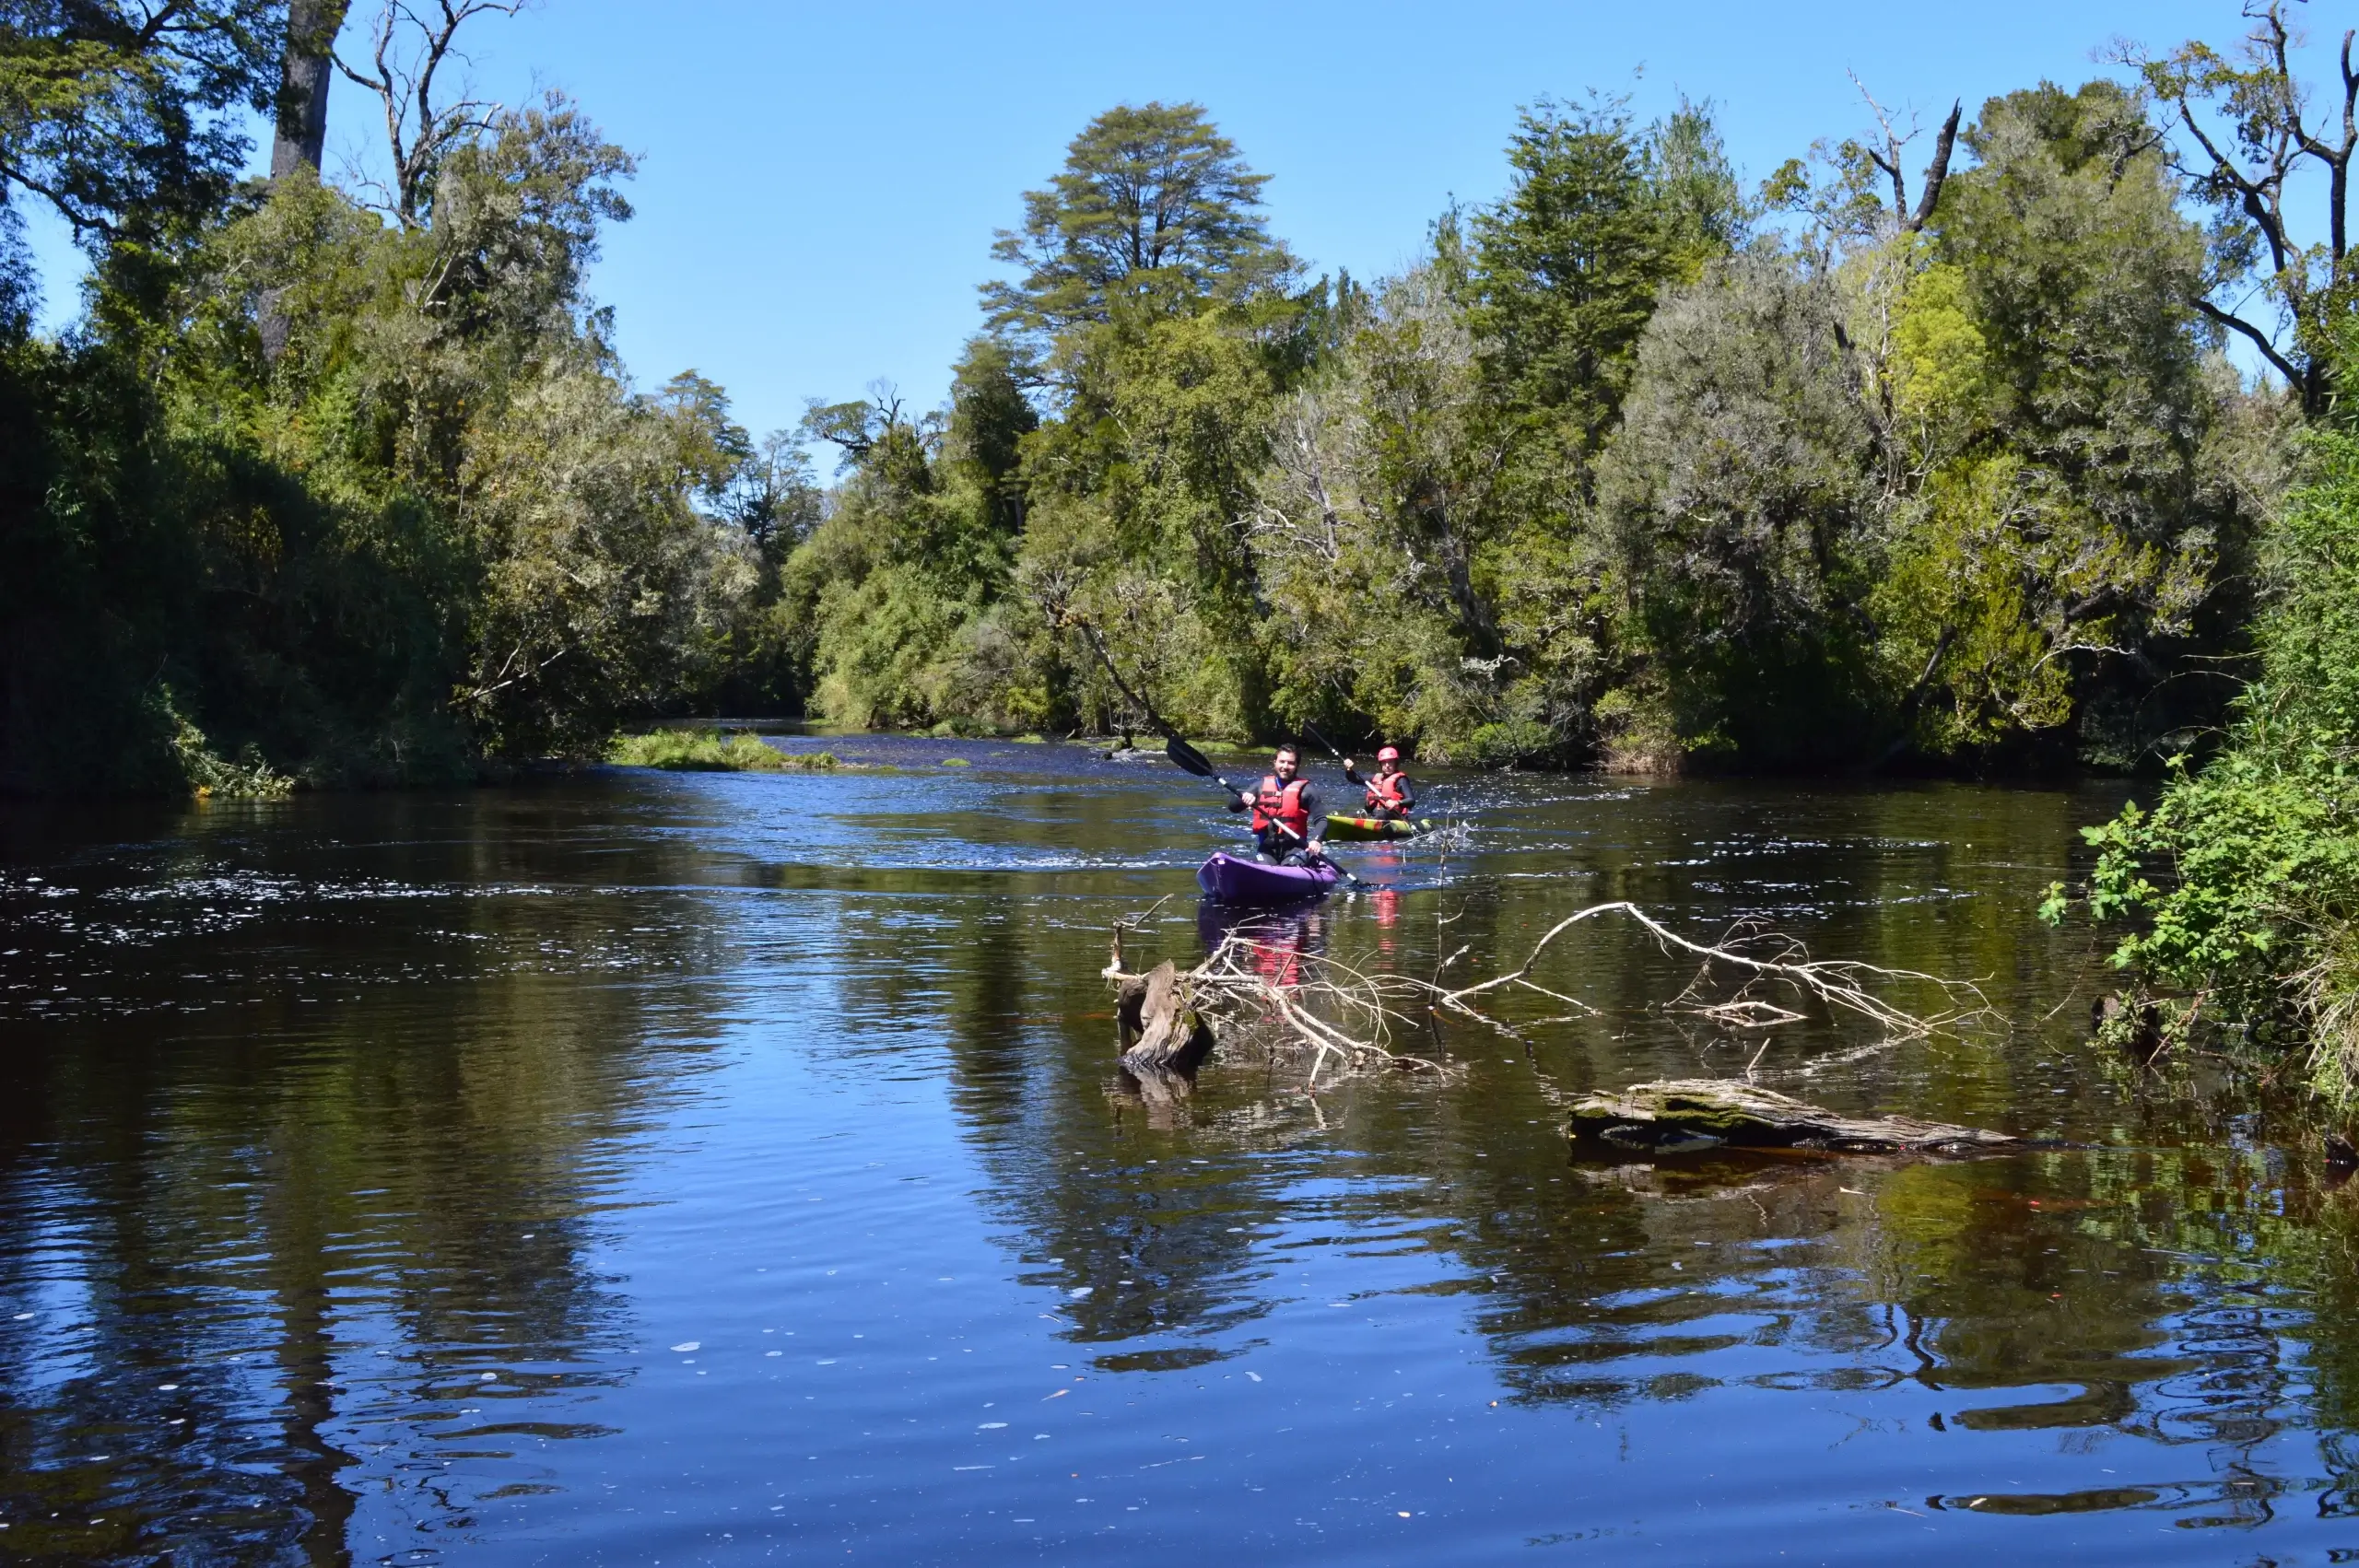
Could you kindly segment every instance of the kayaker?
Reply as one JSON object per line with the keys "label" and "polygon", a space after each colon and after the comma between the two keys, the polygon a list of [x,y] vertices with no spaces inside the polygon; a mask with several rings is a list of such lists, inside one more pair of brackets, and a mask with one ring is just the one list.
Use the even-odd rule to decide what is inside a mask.
{"label": "kayaker", "polygon": [[1273,770],[1253,790],[1241,791],[1227,808],[1231,811],[1250,811],[1258,859],[1266,863],[1300,865],[1322,859],[1326,818],[1313,786],[1299,774],[1299,753],[1294,745],[1281,745],[1273,755]]}
{"label": "kayaker", "polygon": [[1378,771],[1373,778],[1362,778],[1350,758],[1345,759],[1345,778],[1350,782],[1365,786],[1367,813],[1380,821],[1409,820],[1415,803],[1408,777],[1400,768],[1400,754],[1396,746],[1385,745],[1377,753]]}

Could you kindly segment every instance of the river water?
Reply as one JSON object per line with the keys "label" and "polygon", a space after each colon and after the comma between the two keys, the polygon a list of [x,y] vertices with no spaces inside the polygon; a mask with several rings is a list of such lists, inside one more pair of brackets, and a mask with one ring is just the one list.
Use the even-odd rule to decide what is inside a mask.
{"label": "river water", "polygon": [[[1442,777],[1428,805],[1470,825],[1430,843],[1345,852],[1375,891],[1335,896],[1270,941],[1358,968],[1476,977],[1511,967],[1546,926],[1586,903],[1628,897],[1699,941],[1753,920],[1837,955],[1981,981],[1994,1018],[1963,1033],[1904,1041],[1819,1016],[1767,1032],[1727,1028],[1672,1005],[1696,966],[1605,921],[1560,941],[1533,977],[1596,1013],[1527,991],[1412,1045],[1451,1063],[1446,1080],[1360,1076],[1305,1094],[1298,1076],[1215,1059],[1185,1101],[1144,1101],[1116,1071],[1105,933],[1144,913],[1133,962],[1203,951],[1191,867],[1233,830],[1208,785],[1070,747],[884,739],[827,744],[896,770],[808,776],[598,774],[503,790],[115,810],[8,807],[0,835],[0,1562],[211,1563],[1199,1562],[1227,1549],[1288,1562],[2083,1562],[2320,1563],[2359,1559],[2357,1193],[2334,1189],[2298,1121],[2232,1117],[2083,1043],[2102,954],[2028,913],[2120,791]],[[1651,1077],[1742,1074],[1850,1111],[1903,1111],[2100,1147],[1964,1163],[1573,1163],[1562,1129],[1571,1095]]]}

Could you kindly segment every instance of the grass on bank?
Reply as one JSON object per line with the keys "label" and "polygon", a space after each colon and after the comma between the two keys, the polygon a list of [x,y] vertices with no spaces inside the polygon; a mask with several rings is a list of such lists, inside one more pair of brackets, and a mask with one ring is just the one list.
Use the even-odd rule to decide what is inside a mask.
{"label": "grass on bank", "polygon": [[663,731],[617,737],[609,749],[607,760],[616,765],[699,771],[772,771],[832,772],[848,766],[828,752],[790,754],[769,745],[756,735],[743,731],[724,738],[716,729]]}

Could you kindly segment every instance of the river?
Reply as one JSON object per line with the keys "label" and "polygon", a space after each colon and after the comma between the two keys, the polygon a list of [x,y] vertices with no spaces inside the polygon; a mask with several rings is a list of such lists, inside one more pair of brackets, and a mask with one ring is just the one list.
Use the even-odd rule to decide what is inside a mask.
{"label": "river", "polygon": [[[892,770],[786,776],[610,771],[475,791],[157,806],[0,808],[0,1561],[34,1563],[1195,1563],[1231,1549],[1289,1563],[2075,1562],[2323,1563],[2358,1559],[2359,1192],[2335,1189],[2298,1119],[2232,1114],[2085,1043],[2103,949],[2029,913],[2124,791],[1438,776],[1427,805],[1469,825],[1435,842],[1343,851],[1377,891],[1333,897],[1276,939],[1356,967],[1474,977],[1511,967],[1550,923],[1589,902],[1628,897],[1699,941],[1756,921],[1836,955],[1979,981],[1995,1012],[1981,1027],[1906,1041],[1831,1021],[1735,1031],[1672,1006],[1696,966],[1611,923],[1558,942],[1535,977],[1594,1014],[1528,991],[1429,1040],[1449,1077],[1358,1076],[1307,1095],[1296,1078],[1216,1059],[1178,1105],[1142,1101],[1115,1071],[1107,930],[1144,914],[1132,958],[1194,960],[1205,939],[1190,870],[1236,827],[1206,784],[1071,747],[879,738],[827,744]],[[2095,1146],[1960,1163],[1574,1164],[1561,1110],[1574,1094],[1651,1077],[1740,1074],[1846,1110],[1905,1112]]]}

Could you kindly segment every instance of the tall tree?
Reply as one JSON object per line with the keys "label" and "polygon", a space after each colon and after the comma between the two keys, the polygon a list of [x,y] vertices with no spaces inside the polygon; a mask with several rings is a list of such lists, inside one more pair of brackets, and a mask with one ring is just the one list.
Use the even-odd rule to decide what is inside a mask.
{"label": "tall tree", "polygon": [[1645,654],[1677,741],[1688,749],[1736,748],[1759,760],[1832,755],[1860,726],[1858,602],[1867,583],[1864,543],[1872,518],[1870,426],[1846,348],[1843,299],[1830,277],[1782,255],[1755,252],[1714,264],[1697,284],[1671,291],[1646,331],[1624,422],[1601,467],[1598,510],[1614,546],[1617,579],[1628,596],[1631,650]]}
{"label": "tall tree", "polygon": [[[334,43],[349,0],[289,0],[271,158],[273,184],[282,185],[301,171],[316,181],[323,152]],[[276,363],[286,348],[288,328],[280,290],[266,290],[258,300],[257,329],[266,360]]]}
{"label": "tall tree", "polygon": [[1177,302],[1238,298],[1286,277],[1295,263],[1283,247],[1270,237],[1262,210],[1262,189],[1270,177],[1251,171],[1232,142],[1217,131],[1198,104],[1116,107],[1096,117],[1070,145],[1064,167],[1046,189],[1026,193],[1022,228],[998,231],[992,255],[1023,275],[980,286],[992,329],[1013,334],[1036,353],[1056,335],[1080,324],[1106,322],[1119,299],[1161,298]]}
{"label": "tall tree", "polygon": [[[2246,9],[2252,25],[2230,55],[2195,40],[2159,58],[2128,47],[2118,57],[2139,69],[2171,135],[2174,166],[2215,213],[2210,266],[2193,305],[2215,324],[2244,338],[2298,391],[2306,413],[2322,414],[2333,389],[2337,319],[2352,311],[2355,272],[2349,255],[2348,203],[2353,153],[2359,150],[2359,69],[2353,69],[2353,31],[2342,33],[2329,112],[2312,119],[2308,89],[2296,74],[2293,53],[2299,41],[2285,0],[2265,0]],[[2287,210],[2288,184],[2305,170],[2325,174],[2322,241],[2303,243],[2304,220]],[[2257,315],[2247,301],[2257,292],[2271,315]]]}
{"label": "tall tree", "polygon": [[1643,148],[1643,167],[1648,183],[1656,197],[1681,274],[1691,278],[1711,259],[1731,253],[1745,244],[1754,216],[1712,114],[1715,107],[1709,99],[1695,102],[1683,97],[1677,108],[1649,129]]}
{"label": "tall tree", "polygon": [[1626,391],[1638,340],[1675,263],[1672,234],[1648,180],[1646,149],[1633,126],[1625,98],[1599,97],[1579,106],[1545,99],[1523,111],[1508,151],[1514,182],[1500,204],[1473,215],[1469,320],[1483,341],[1486,368],[1508,407],[1528,420],[1557,428],[1575,460],[1585,463],[1602,445]]}
{"label": "tall tree", "polygon": [[968,468],[985,503],[991,528],[1001,534],[1015,535],[1022,529],[1025,507],[1021,470],[1023,439],[1039,427],[1039,415],[1020,386],[1015,361],[1005,345],[987,336],[972,340],[955,371],[947,433],[954,460]]}
{"label": "tall tree", "polygon": [[[2177,188],[2134,92],[2103,79],[2070,91],[2050,83],[1990,99],[1965,137],[1978,167],[1951,178],[1915,275],[1897,298],[1887,378],[1904,466],[1925,476],[1896,507],[1887,573],[1872,605],[1894,680],[1915,680],[1908,714],[1926,750],[1991,746],[2040,731],[2125,766],[2157,731],[2172,727],[2173,700],[2144,700],[2165,682],[2173,649],[2206,650],[2201,622],[2226,563],[2237,561],[2251,518],[2222,470],[2216,427],[2236,394],[2205,362],[2207,330],[2190,305],[2201,287],[2205,235],[2177,208]],[[2187,681],[2162,693],[2196,698],[2201,685]]]}

